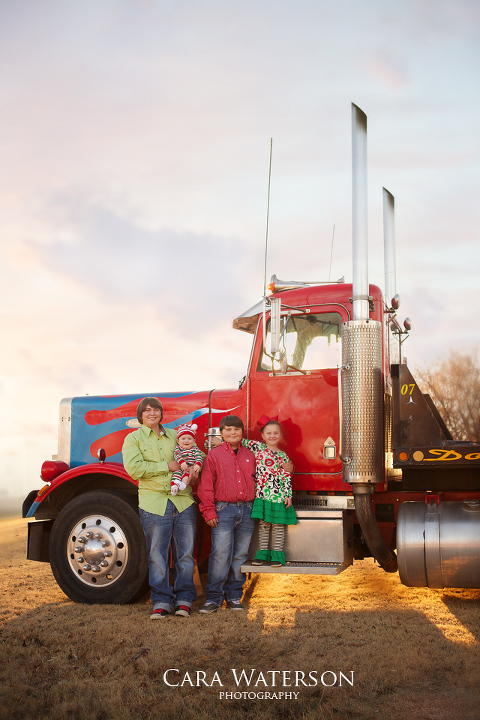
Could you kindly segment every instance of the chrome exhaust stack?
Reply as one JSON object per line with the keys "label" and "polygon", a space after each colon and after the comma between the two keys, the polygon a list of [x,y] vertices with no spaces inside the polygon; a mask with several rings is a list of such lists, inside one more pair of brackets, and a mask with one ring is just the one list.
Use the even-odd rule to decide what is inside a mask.
{"label": "chrome exhaust stack", "polygon": [[400,297],[397,293],[396,288],[396,261],[395,238],[395,222],[394,218],[395,210],[394,196],[385,188],[383,188],[383,208],[384,242],[385,286],[384,300],[386,307],[386,311],[390,314],[389,323],[389,327],[392,334],[397,338],[398,346],[390,344],[390,362],[401,364],[402,360],[402,344],[408,335],[411,325],[409,318],[405,319],[403,329],[399,323],[396,314],[400,306]]}
{"label": "chrome exhaust stack", "polygon": [[395,242],[394,203],[394,196],[385,188],[383,188],[383,210],[384,232],[384,253],[385,275],[385,299],[388,307],[396,310],[400,306],[399,298],[396,293],[396,265]]}
{"label": "chrome exhaust stack", "polygon": [[367,183],[367,117],[363,111],[352,103],[352,225],[353,247],[353,320],[368,320],[369,316],[368,252],[368,206]]}
{"label": "chrome exhaust stack", "polygon": [[367,117],[361,109],[352,103],[352,245],[353,267],[352,300],[352,320],[344,323],[342,330],[342,381],[341,386],[343,414],[342,421],[343,437],[341,443],[344,460],[344,481],[357,487],[359,493],[371,493],[376,483],[383,483],[383,435],[382,330],[381,323],[370,319],[370,306],[368,272],[368,209],[367,186]]}
{"label": "chrome exhaust stack", "polygon": [[344,323],[342,330],[342,367],[340,392],[343,411],[341,422],[343,436],[340,440],[344,465],[344,482],[352,484],[357,518],[361,528],[363,537],[374,558],[389,572],[396,572],[396,558],[384,542],[373,514],[370,494],[374,492],[376,483],[384,483],[384,457],[383,404],[384,398],[382,344],[382,324],[378,321],[370,320],[370,305],[368,275],[368,211],[367,188],[367,119],[365,113],[352,103],[352,215],[353,255],[352,320]]}

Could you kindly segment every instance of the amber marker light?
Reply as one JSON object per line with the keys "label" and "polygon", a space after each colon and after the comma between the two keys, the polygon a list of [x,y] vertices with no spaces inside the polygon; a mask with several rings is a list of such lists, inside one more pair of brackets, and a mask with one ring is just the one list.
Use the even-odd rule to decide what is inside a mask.
{"label": "amber marker light", "polygon": [[405,461],[408,459],[408,455],[406,452],[402,451],[403,452],[400,452],[398,456],[400,461]]}

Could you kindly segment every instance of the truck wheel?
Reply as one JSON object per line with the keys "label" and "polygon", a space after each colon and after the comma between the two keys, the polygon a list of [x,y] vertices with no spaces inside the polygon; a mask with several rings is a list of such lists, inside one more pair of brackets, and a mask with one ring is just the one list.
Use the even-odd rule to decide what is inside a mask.
{"label": "truck wheel", "polygon": [[141,597],[148,589],[148,561],[143,530],[137,513],[127,500],[116,494],[105,491],[84,493],[75,498],[65,506],[53,524],[50,539],[50,563],[56,581],[68,597],[75,602],[95,604],[113,603],[122,604],[133,602]]}

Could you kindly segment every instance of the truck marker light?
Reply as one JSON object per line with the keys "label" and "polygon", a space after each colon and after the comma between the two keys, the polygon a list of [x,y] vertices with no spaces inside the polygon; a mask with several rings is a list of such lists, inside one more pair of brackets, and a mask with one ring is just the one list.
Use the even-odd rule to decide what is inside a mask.
{"label": "truck marker light", "polygon": [[49,484],[46,484],[39,490],[37,494],[37,498],[41,497],[44,494],[49,490],[50,486]]}
{"label": "truck marker light", "polygon": [[59,461],[50,460],[46,461],[42,464],[40,476],[44,482],[51,482],[57,477],[65,471],[69,470],[69,466],[65,462]]}
{"label": "truck marker light", "polygon": [[400,461],[406,461],[408,458],[408,454],[405,452],[403,451],[399,453],[399,457],[398,455]]}

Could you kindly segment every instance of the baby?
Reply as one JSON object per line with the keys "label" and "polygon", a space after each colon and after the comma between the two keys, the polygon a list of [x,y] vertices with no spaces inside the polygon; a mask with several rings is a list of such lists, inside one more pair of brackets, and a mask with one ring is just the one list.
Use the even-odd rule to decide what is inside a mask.
{"label": "baby", "polygon": [[171,494],[175,496],[179,490],[183,490],[187,487],[189,475],[189,467],[196,465],[201,468],[203,464],[203,454],[195,443],[195,435],[196,425],[182,424],[177,429],[177,444],[174,451],[174,459],[180,464],[180,470],[172,472],[171,485]]}

